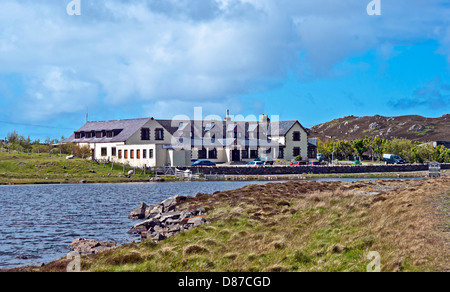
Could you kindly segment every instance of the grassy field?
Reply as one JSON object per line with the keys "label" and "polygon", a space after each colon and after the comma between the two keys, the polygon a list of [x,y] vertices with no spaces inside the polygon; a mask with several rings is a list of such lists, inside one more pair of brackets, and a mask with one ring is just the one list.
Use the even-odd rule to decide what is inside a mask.
{"label": "grassy field", "polygon": [[[203,205],[207,211],[206,219],[211,223],[156,243],[150,240],[129,244],[91,257],[82,257],[82,271],[125,271],[180,272],[216,271],[225,272],[244,271],[293,272],[302,271],[365,272],[370,261],[367,256],[370,251],[377,251],[381,256],[381,271],[449,271],[450,215],[450,176],[438,179],[419,181],[378,181],[351,183],[302,181],[279,184],[251,185],[235,191],[218,192],[213,195],[201,195],[187,200],[180,209],[194,209]],[[39,268],[24,268],[25,271],[64,271],[69,261],[63,259]]]}
{"label": "grassy field", "polygon": [[91,161],[77,158],[70,160],[65,159],[66,155],[61,156],[57,155],[48,156],[48,154],[41,154],[39,157],[37,154],[11,153],[0,152],[0,184],[41,184],[64,183],[79,183],[84,180],[88,183],[100,183],[105,182],[116,183],[127,182],[141,182],[148,181],[148,175],[141,173],[141,170],[137,170],[135,175],[133,175],[129,178],[119,176],[119,173],[127,172],[133,168],[126,167],[125,170],[122,165],[101,164]]}

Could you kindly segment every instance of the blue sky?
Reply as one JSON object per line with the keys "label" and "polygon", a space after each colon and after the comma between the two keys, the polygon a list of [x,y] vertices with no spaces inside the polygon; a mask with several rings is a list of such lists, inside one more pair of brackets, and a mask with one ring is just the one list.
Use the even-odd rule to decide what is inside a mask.
{"label": "blue sky", "polygon": [[390,116],[413,114],[436,117],[450,112],[450,1],[436,0],[382,0],[382,16],[368,16],[366,10],[369,0],[140,0],[81,0],[81,16],[68,16],[65,9],[70,0],[35,1],[0,0],[0,138],[15,129],[21,134],[36,139],[66,137],[83,125],[88,107],[90,120],[103,120],[148,117],[169,119],[177,115],[193,117],[194,107],[202,106],[204,115],[224,115],[227,108],[235,115],[277,115],[283,120],[298,120],[307,127],[347,115],[363,116],[376,114]]}

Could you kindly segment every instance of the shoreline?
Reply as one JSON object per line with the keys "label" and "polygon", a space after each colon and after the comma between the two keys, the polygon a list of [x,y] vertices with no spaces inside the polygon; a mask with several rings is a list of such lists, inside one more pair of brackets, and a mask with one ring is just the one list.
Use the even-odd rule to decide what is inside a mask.
{"label": "shoreline", "polygon": [[[45,185],[68,184],[108,184],[147,183],[164,183],[190,181],[273,181],[292,181],[303,180],[326,179],[397,179],[420,178],[428,177],[428,171],[422,171],[418,172],[396,172],[374,173],[362,173],[322,174],[306,174],[298,175],[299,174],[286,175],[225,175],[223,179],[205,179],[207,178],[191,179],[177,178],[173,176],[157,176],[165,180],[160,182],[150,181],[150,178],[110,179],[87,179],[72,181],[57,179],[38,180],[26,179],[22,182],[18,179],[18,181],[6,182],[0,182],[0,186],[17,185]],[[446,170],[442,170],[442,175],[447,175],[450,171]]]}

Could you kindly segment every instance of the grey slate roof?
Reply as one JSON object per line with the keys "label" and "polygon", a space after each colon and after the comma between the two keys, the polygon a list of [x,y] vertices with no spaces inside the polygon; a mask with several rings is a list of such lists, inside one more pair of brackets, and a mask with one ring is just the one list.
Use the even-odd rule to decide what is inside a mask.
{"label": "grey slate roof", "polygon": [[[88,122],[76,132],[110,131],[117,130],[122,130],[118,134],[111,138],[104,137],[100,138],[87,138],[75,139],[75,133],[63,142],[68,143],[74,142],[81,143],[107,143],[124,142],[143,127],[151,118],[143,118],[141,119],[118,120],[108,121]],[[240,121],[234,122],[216,121],[212,121],[160,120],[156,120],[160,125],[172,135],[179,131],[179,127],[180,123],[190,123],[190,128],[185,126],[180,129],[184,132],[192,132],[196,135],[200,134],[205,137],[209,134],[214,134],[218,140],[227,137],[227,131],[236,127],[228,127],[231,123],[237,125],[239,132],[244,132],[247,124],[247,130],[256,130],[258,122],[250,122]],[[299,121],[281,121],[277,122],[272,122],[269,124],[268,135],[284,136]],[[211,123],[216,124],[212,128]],[[276,129],[278,123],[278,135]],[[208,126],[210,129],[208,132]]]}
{"label": "grey slate roof", "polygon": [[104,137],[100,138],[87,138],[75,139],[75,134],[73,134],[64,142],[67,143],[75,142],[80,143],[107,143],[124,142],[143,127],[151,118],[144,118],[142,119],[116,120],[112,121],[87,122],[83,127],[76,131],[77,132],[105,131],[122,130],[119,134],[111,138]]}

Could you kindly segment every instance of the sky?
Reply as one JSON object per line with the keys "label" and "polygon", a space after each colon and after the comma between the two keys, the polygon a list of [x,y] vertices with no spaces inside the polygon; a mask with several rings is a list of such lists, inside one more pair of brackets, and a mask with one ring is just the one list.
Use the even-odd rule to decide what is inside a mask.
{"label": "sky", "polygon": [[86,122],[86,112],[90,121],[152,117],[166,120],[182,114],[193,119],[195,107],[201,107],[203,115],[224,116],[228,108],[232,115],[245,117],[262,115],[279,116],[279,120],[299,120],[306,128],[347,115],[364,116],[378,115],[393,116],[414,114],[436,118],[450,111],[450,0],[380,0],[382,15],[368,15],[367,8],[369,0],[80,0],[80,15],[69,15],[66,9],[71,0],[0,0],[0,140],[14,130],[33,139],[68,137]]}

